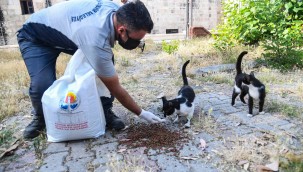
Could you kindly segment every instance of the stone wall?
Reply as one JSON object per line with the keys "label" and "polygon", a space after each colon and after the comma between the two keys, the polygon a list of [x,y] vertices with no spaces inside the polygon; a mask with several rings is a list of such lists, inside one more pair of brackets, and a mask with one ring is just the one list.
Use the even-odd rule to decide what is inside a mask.
{"label": "stone wall", "polygon": [[[3,12],[4,18],[4,25],[7,36],[6,35],[6,40],[7,40],[6,44],[10,45],[15,44],[17,43],[16,38],[16,32],[22,25],[30,15],[31,14],[23,15],[22,14],[20,2],[19,0],[1,0],[0,2],[0,6]],[[34,12],[38,11],[41,9],[45,8],[45,0],[33,0]],[[65,0],[51,0],[52,4],[53,4],[64,1]],[[0,41],[0,45],[3,45],[3,42]],[[1,41],[1,37],[0,35],[0,39]]]}
{"label": "stone wall", "polygon": [[[188,15],[189,27],[194,26],[198,27],[202,26],[209,30],[215,28],[220,19],[221,13],[221,0],[188,0],[189,4],[188,5],[189,9],[188,14],[186,8],[187,6],[187,0],[142,0],[149,10],[150,13],[155,25],[152,34],[167,34],[168,29],[172,29],[177,32],[185,34],[186,29],[187,15]],[[4,24],[7,36],[7,40],[6,44],[16,44],[16,32],[30,15],[22,15],[21,8],[19,0],[0,0],[0,6],[3,11],[4,18],[5,22]],[[45,0],[33,0],[34,9],[35,13],[41,9],[45,8]],[[65,0],[51,0],[52,5],[63,1]],[[121,0],[112,0],[121,5],[123,4],[119,1]],[[0,43],[1,46],[1,40]]]}

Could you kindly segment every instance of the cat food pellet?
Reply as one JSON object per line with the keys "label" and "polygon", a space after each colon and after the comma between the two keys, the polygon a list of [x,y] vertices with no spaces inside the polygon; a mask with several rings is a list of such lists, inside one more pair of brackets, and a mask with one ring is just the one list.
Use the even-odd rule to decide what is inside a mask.
{"label": "cat food pellet", "polygon": [[167,152],[177,152],[177,148],[176,147],[182,142],[189,138],[181,131],[174,130],[170,129],[166,126],[161,124],[137,124],[137,125],[129,127],[127,131],[126,139],[119,141],[119,144],[123,144],[130,148],[146,147],[147,149],[145,153],[150,149],[159,149],[163,150]]}

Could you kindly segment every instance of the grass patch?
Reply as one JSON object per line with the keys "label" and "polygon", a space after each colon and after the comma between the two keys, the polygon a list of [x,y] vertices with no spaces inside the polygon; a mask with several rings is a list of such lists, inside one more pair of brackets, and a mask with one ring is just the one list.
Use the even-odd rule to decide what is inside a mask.
{"label": "grass patch", "polygon": [[218,74],[213,74],[207,75],[203,77],[197,77],[197,79],[203,83],[206,82],[212,82],[218,84],[224,84],[233,85],[234,81],[234,77],[233,74],[227,73],[216,73]]}
{"label": "grass patch", "polygon": [[0,49],[0,62],[3,63],[8,62],[14,60],[22,60],[21,54],[19,50],[20,49],[14,49],[10,50]]}
{"label": "grass patch", "polygon": [[110,159],[110,160],[107,164],[110,170],[110,171],[115,172],[135,172],[133,171],[140,172],[151,172],[156,170],[151,170],[154,168],[147,166],[147,165],[140,156],[123,156],[126,157],[122,160],[120,159],[115,155],[114,155],[108,159]]}
{"label": "grass patch", "polygon": [[12,141],[13,141],[14,137],[13,136],[13,131],[8,129],[3,129],[5,130],[1,130],[0,133],[0,143],[1,147],[8,144]]}
{"label": "grass patch", "polygon": [[303,82],[302,77],[302,75],[300,71],[289,72],[287,73],[282,73],[277,70],[275,70],[263,67],[264,68],[260,68],[259,72],[257,73],[256,77],[265,84],[287,84],[298,83]]}
{"label": "grass patch", "polygon": [[1,51],[0,54],[0,69],[1,67],[0,76],[0,122],[5,118],[13,115],[21,110],[22,106],[20,106],[21,99],[25,99],[28,97],[23,92],[26,88],[29,83],[29,78],[27,73],[26,68],[19,53],[15,51]]}
{"label": "grass patch", "polygon": [[57,78],[61,77],[63,75],[69,61],[72,56],[67,54],[61,53],[59,57],[58,58],[56,65],[56,72]]}
{"label": "grass patch", "polygon": [[303,170],[303,154],[299,155],[297,155],[293,153],[289,153],[279,159],[281,159],[280,168],[280,170],[284,172],[302,172]]}
{"label": "grass patch", "polygon": [[44,132],[42,133],[37,137],[33,139],[33,145],[36,157],[38,158],[36,159],[41,159],[39,160],[43,159],[43,151],[46,147],[47,137],[46,138],[46,133]]}
{"label": "grass patch", "polygon": [[206,132],[215,134],[218,133],[217,126],[218,128],[218,125],[215,120],[211,115],[213,110],[212,111],[212,107],[211,110],[210,108],[206,114],[203,110],[202,112],[198,114],[198,117],[194,117],[192,121],[193,127],[194,130],[199,131],[204,131]]}
{"label": "grass patch", "polygon": [[[0,121],[6,118],[14,115],[19,112],[24,110],[23,100],[29,101],[28,90],[29,85],[30,81],[28,73],[26,67],[19,51],[20,50],[10,50],[12,51],[4,50],[0,50],[0,69],[1,67],[0,76]],[[63,75],[67,64],[71,56],[66,54],[62,54],[58,58],[56,69],[57,74],[57,78]]]}
{"label": "grass patch", "polygon": [[278,112],[285,116],[292,117],[297,117],[302,118],[301,114],[303,113],[303,109],[290,105],[283,103],[272,100],[266,103],[266,107],[265,107],[267,112],[273,113]]}
{"label": "grass patch", "polygon": [[[5,129],[1,129],[0,134],[0,154],[1,154],[5,152],[7,153],[5,154],[10,154],[10,152],[6,152],[9,149],[14,146],[16,146],[16,144],[20,144],[18,140],[19,140],[15,135],[15,131],[11,128],[3,128]],[[7,157],[9,157],[8,159],[14,159],[14,156],[9,156],[4,155],[0,160],[0,162],[8,160],[7,159]]]}

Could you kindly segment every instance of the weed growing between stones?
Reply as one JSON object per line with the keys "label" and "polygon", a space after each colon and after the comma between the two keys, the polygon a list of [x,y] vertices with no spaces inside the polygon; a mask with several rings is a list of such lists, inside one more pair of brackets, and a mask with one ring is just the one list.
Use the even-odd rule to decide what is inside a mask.
{"label": "weed growing between stones", "polygon": [[298,107],[295,107],[291,105],[286,104],[272,100],[269,101],[267,101],[266,107],[266,111],[270,113],[273,113],[278,112],[285,116],[292,117],[296,117],[302,119],[303,119],[302,113],[303,115],[303,109]]}
{"label": "weed growing between stones", "polygon": [[276,144],[274,144],[276,138],[272,135],[266,133],[261,136],[258,137],[253,135],[253,134],[247,137],[241,136],[237,136],[230,138],[225,138],[224,145],[225,146],[220,147],[218,151],[218,154],[222,156],[226,162],[231,163],[235,165],[239,165],[244,161],[249,164],[249,171],[255,171],[257,166],[257,165],[268,164],[270,163],[270,159],[279,157],[278,156],[278,148]]}
{"label": "weed growing between stones", "polygon": [[46,147],[47,138],[46,137],[46,133],[42,132],[44,133],[42,133],[37,137],[33,139],[33,145],[35,153],[36,156],[38,160],[41,159],[39,160],[43,159],[43,151]]}
{"label": "weed growing between stones", "polygon": [[194,117],[192,123],[193,121],[193,129],[197,131],[203,131],[209,133],[215,134],[216,133],[220,133],[217,131],[218,125],[215,120],[211,115],[213,111],[212,109],[213,108],[209,109],[207,114],[203,111],[200,113],[199,113],[198,117]]}
{"label": "weed growing between stones", "polygon": [[107,164],[109,168],[108,170],[112,172],[150,172],[154,171],[152,170],[153,168],[148,166],[143,160],[139,155],[139,157],[131,156],[125,156],[124,159],[121,160],[121,159],[115,156],[114,156],[110,158],[109,163],[107,163]]}
{"label": "weed growing between stones", "polygon": [[5,129],[1,131],[0,134],[0,143],[1,147],[9,143],[13,140],[13,131],[8,129]]}

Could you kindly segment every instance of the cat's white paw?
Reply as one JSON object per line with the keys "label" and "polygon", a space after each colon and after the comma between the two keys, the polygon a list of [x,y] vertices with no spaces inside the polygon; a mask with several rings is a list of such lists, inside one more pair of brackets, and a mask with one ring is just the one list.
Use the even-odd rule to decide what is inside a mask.
{"label": "cat's white paw", "polygon": [[264,115],[266,113],[263,111],[258,113],[261,115]]}
{"label": "cat's white paw", "polygon": [[179,121],[178,116],[173,122],[173,123],[177,123]]}
{"label": "cat's white paw", "polygon": [[184,125],[185,127],[186,128],[190,128],[190,122],[188,122]]}
{"label": "cat's white paw", "polygon": [[253,115],[251,114],[247,114],[247,117],[253,117]]}

